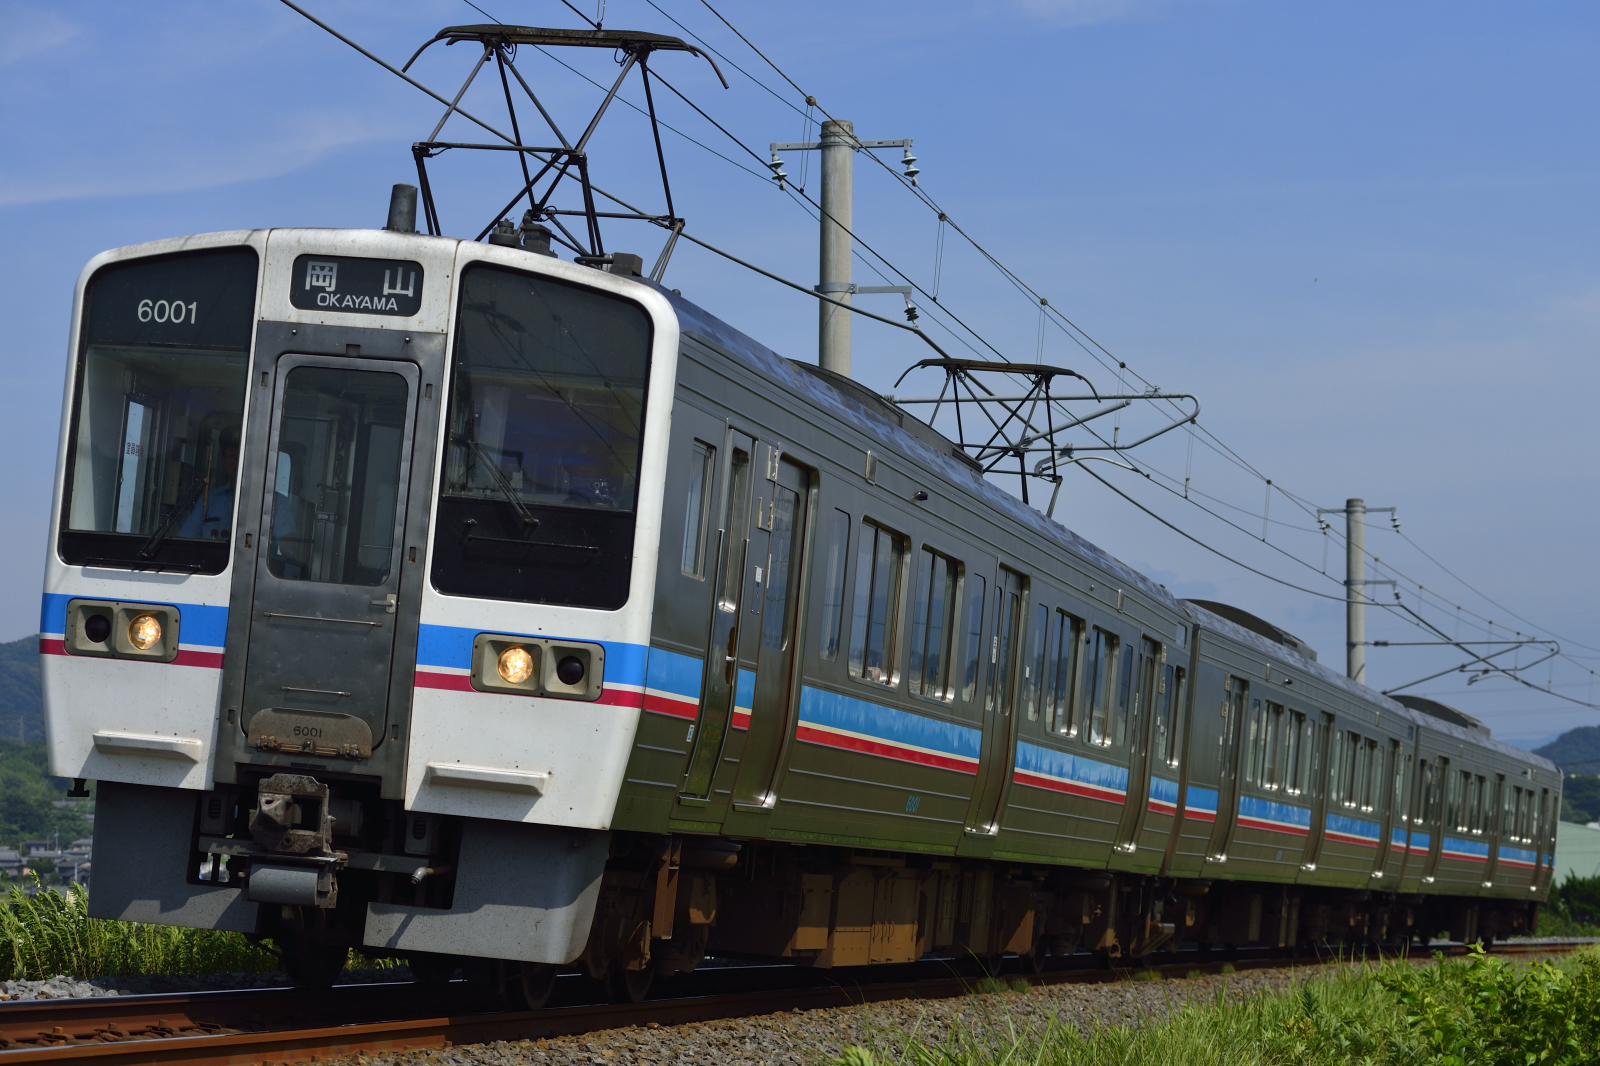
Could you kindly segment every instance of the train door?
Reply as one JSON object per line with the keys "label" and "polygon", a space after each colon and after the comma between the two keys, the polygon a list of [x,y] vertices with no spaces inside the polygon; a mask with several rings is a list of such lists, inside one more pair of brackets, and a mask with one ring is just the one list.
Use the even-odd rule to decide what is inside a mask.
{"label": "train door", "polygon": [[1005,791],[1004,786],[1012,771],[1015,724],[1013,712],[1016,666],[1019,650],[1026,591],[1024,579],[1017,572],[1001,567],[996,584],[986,683],[982,747],[979,777],[967,818],[966,832],[991,835],[998,831],[999,805]]}
{"label": "train door", "polygon": [[1488,856],[1484,879],[1486,884],[1493,885],[1497,879],[1499,859],[1499,846],[1503,830],[1503,809],[1506,780],[1504,774],[1495,774],[1493,780],[1493,789],[1490,801],[1486,805],[1483,823],[1484,834],[1489,843]]}
{"label": "train door", "polygon": [[757,496],[756,523],[768,531],[765,558],[755,562],[754,579],[759,589],[745,613],[753,637],[757,637],[756,664],[749,728],[732,794],[734,804],[772,807],[776,794],[775,771],[786,740],[792,733],[795,652],[807,538],[808,474],[800,466],[782,457],[776,447],[767,448],[767,492]]}
{"label": "train door", "polygon": [[1331,777],[1331,740],[1334,734],[1334,715],[1323,711],[1320,720],[1312,730],[1311,769],[1309,780],[1312,791],[1312,821],[1303,864],[1307,868],[1313,868],[1318,863],[1325,839]]}
{"label": "train door", "polygon": [[708,630],[701,698],[694,730],[693,746],[681,794],[688,798],[704,798],[709,795],[728,732],[739,681],[740,643],[748,561],[752,554],[750,541],[754,440],[747,435],[732,430],[729,443],[717,544],[712,613]]}
{"label": "train door", "polygon": [[1446,820],[1453,816],[1455,807],[1454,796],[1455,789],[1450,768],[1450,759],[1439,757],[1428,765],[1429,774],[1423,812],[1423,824],[1429,836],[1429,849],[1423,870],[1423,883],[1430,883],[1435,879],[1442,849],[1442,844]]}
{"label": "train door", "polygon": [[1121,851],[1135,851],[1147,808],[1149,775],[1149,722],[1155,717],[1148,710],[1153,709],[1157,696],[1164,653],[1160,644],[1147,637],[1141,639],[1135,676],[1135,689],[1132,696],[1128,737],[1128,779],[1123,814],[1117,831],[1116,846]]}
{"label": "train door", "polygon": [[1239,741],[1248,695],[1248,681],[1229,675],[1225,686],[1222,705],[1223,726],[1219,738],[1218,767],[1219,779],[1217,812],[1207,853],[1214,858],[1225,858],[1237,817],[1238,795]]}
{"label": "train door", "polygon": [[[1399,782],[1391,777],[1402,770],[1399,740],[1390,739],[1385,757],[1380,749],[1381,766],[1373,769],[1382,785],[1374,790],[1383,792],[1381,800],[1383,807],[1380,822],[1380,834],[1373,869],[1374,874],[1382,876],[1389,862],[1393,828],[1399,822],[1396,798],[1400,791]],[[1380,802],[1380,798],[1375,795],[1374,802]]]}
{"label": "train door", "polygon": [[321,757],[368,758],[386,728],[417,385],[419,369],[412,363],[285,354],[277,362],[262,511],[251,621],[246,651],[243,724],[250,746],[267,751],[302,751]]}

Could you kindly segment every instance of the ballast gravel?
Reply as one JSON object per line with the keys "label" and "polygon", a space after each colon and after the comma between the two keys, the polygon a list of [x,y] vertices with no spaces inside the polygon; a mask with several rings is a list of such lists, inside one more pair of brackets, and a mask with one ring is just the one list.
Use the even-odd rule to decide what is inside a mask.
{"label": "ballast gravel", "polygon": [[[282,972],[252,973],[233,972],[204,975],[147,976],[141,975],[108,976],[85,979],[67,976],[58,976],[43,980],[20,980],[0,981],[0,1001],[101,997],[156,994],[178,994],[209,991],[242,990],[287,987],[293,982]],[[386,969],[346,970],[336,983],[406,982],[412,980],[409,968],[400,966]]]}
{"label": "ballast gravel", "polygon": [[1220,994],[1232,999],[1282,991],[1326,968],[1272,969],[1174,979],[1063,985],[937,1000],[905,1000],[670,1026],[632,1027],[569,1037],[472,1045],[419,1051],[365,1055],[334,1061],[347,1066],[590,1066],[661,1066],[750,1063],[814,1066],[831,1062],[852,1045],[896,1048],[911,1033],[932,1044],[942,1043],[954,1028],[980,1038],[985,1031],[1003,1032],[1008,1027],[1041,1029],[1052,1022],[1077,1025],[1083,1032],[1095,1025],[1134,1025],[1161,1017],[1188,1002],[1210,1003]]}

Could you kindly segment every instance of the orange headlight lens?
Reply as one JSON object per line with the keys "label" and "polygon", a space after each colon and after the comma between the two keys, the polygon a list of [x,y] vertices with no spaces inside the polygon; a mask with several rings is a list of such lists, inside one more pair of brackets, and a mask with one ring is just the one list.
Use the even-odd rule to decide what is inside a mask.
{"label": "orange headlight lens", "polygon": [[136,616],[129,621],[127,634],[129,641],[137,650],[146,651],[159,644],[162,638],[163,632],[160,620],[154,614],[144,613]]}
{"label": "orange headlight lens", "polygon": [[529,680],[533,672],[533,657],[526,648],[519,646],[511,646],[502,651],[498,657],[497,668],[500,677],[506,682],[512,684],[522,684]]}

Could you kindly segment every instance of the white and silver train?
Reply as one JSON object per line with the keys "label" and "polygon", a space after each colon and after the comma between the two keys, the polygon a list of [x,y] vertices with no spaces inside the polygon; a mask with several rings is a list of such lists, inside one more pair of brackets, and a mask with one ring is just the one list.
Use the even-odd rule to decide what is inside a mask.
{"label": "white and silver train", "polygon": [[652,974],[691,969],[707,950],[826,966],[908,961],[931,951],[1042,959],[1083,949],[1132,958],[1180,943],[1393,942],[1447,928],[1464,937],[1525,931],[1548,891],[1561,775],[1550,763],[1347,682],[1274,628],[1232,609],[1185,603],[989,484],[951,442],[860,386],[777,356],[611,256],[604,269],[557,260],[535,226],[481,243],[415,234],[413,203],[399,186],[386,230],[256,229],[153,242],[100,254],[83,269],[76,294],[41,627],[50,772],[98,784],[91,914],[269,937],[300,981],[328,982],[351,949],[403,956],[426,975],[483,959],[526,1004],[542,1003],[558,968],[576,963],[625,998],[643,996]]}

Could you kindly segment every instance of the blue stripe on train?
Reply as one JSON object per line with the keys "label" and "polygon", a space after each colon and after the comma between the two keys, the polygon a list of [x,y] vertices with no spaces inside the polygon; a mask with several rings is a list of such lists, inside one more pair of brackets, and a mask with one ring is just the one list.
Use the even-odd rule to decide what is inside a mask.
{"label": "blue stripe on train", "polygon": [[[226,643],[228,608],[164,600],[156,596],[129,596],[129,602],[139,602],[173,607],[179,611],[179,637],[182,644],[222,648]],[[40,634],[64,634],[68,602],[77,596],[47,593],[42,596],[40,627]]]}
{"label": "blue stripe on train", "polygon": [[1177,782],[1152,775],[1150,786],[1150,800],[1175,806],[1177,801],[1178,791]]}
{"label": "blue stripe on train", "polygon": [[703,666],[701,659],[663,649],[652,647],[648,653],[648,688],[698,701],[700,694]]}
{"label": "blue stripe on train", "polygon": [[[470,670],[473,642],[477,635],[487,632],[496,633],[508,631],[423,624],[418,634],[417,665]],[[601,644],[606,655],[605,676],[607,683],[640,686],[644,686],[648,648],[641,645],[547,634],[525,634],[507,633],[513,636],[525,636],[530,638],[565,639]]]}
{"label": "blue stripe on train", "polygon": [[[960,759],[977,761],[981,750],[981,734],[980,730],[900,710],[855,697],[805,686],[802,692],[799,713],[799,722],[828,729],[842,730],[888,743],[938,752]],[[747,698],[742,677],[739,691],[736,702]]]}
{"label": "blue stripe on train", "polygon": [[1239,813],[1241,820],[1248,819],[1259,822],[1270,823],[1270,828],[1304,835],[1309,834],[1312,821],[1311,811],[1305,808],[1246,795],[1239,798]]}
{"label": "blue stripe on train", "polygon": [[1016,770],[1036,774],[1097,789],[1126,794],[1128,780],[1127,768],[1020,741],[1017,746]]}
{"label": "blue stripe on train", "polygon": [[1355,838],[1356,842],[1375,846],[1381,841],[1381,829],[1379,824],[1338,814],[1326,814],[1325,823],[1326,833],[1344,838]]}

